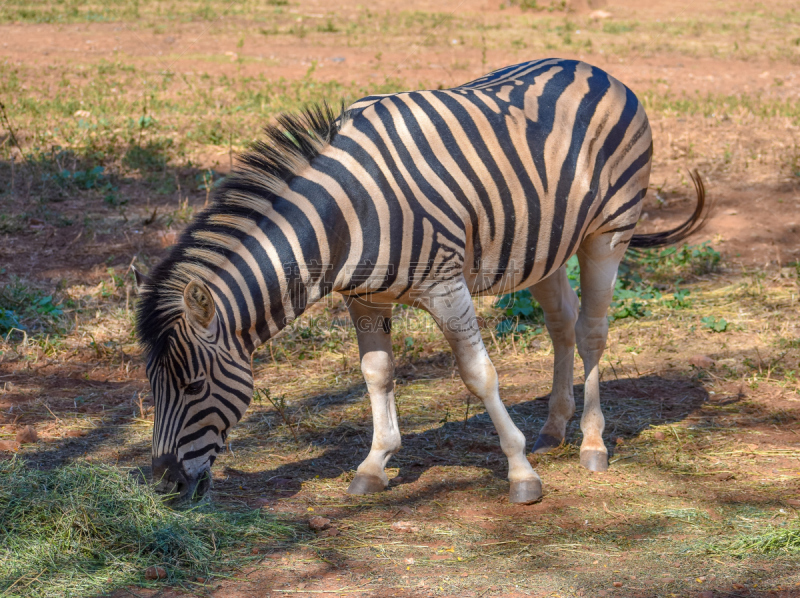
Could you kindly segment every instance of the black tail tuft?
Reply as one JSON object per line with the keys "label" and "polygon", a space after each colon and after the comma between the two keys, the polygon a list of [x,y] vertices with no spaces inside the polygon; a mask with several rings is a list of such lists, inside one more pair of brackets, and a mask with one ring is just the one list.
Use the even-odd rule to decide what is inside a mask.
{"label": "black tail tuft", "polygon": [[629,244],[629,248],[640,249],[667,246],[680,242],[703,227],[709,215],[710,209],[706,210],[706,201],[705,188],[699,172],[689,172],[697,194],[697,202],[694,212],[685,222],[670,230],[647,234],[634,234]]}

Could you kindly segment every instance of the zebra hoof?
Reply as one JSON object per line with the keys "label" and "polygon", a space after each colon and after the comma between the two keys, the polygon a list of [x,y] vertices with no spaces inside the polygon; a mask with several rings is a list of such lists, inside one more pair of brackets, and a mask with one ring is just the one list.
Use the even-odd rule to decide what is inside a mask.
{"label": "zebra hoof", "polygon": [[377,476],[366,474],[362,474],[358,473],[354,478],[348,488],[346,493],[353,495],[362,495],[380,492],[384,490],[387,485]]}
{"label": "zebra hoof", "polygon": [[563,440],[547,434],[540,434],[537,439],[533,447],[532,452],[535,454],[544,454],[556,448],[562,444]]}
{"label": "zebra hoof", "polygon": [[608,456],[606,452],[595,450],[585,450],[580,452],[580,464],[587,469],[594,472],[603,472],[608,470]]}
{"label": "zebra hoof", "polygon": [[535,479],[515,482],[511,482],[510,487],[509,502],[516,504],[532,504],[542,499],[542,489],[541,480]]}

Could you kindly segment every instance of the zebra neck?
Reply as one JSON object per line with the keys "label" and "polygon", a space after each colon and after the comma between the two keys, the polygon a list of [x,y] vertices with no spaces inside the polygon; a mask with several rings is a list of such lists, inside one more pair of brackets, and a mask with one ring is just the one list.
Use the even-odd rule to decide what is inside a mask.
{"label": "zebra neck", "polygon": [[348,269],[344,267],[347,256],[340,256],[344,248],[333,241],[344,224],[339,222],[341,211],[327,208],[326,199],[315,195],[313,204],[300,192],[305,185],[299,184],[289,188],[285,197],[277,198],[272,205],[273,210],[258,221],[258,230],[243,244],[252,254],[259,271],[255,278],[264,280],[257,292],[252,292],[255,317],[250,319],[250,333],[243,335],[244,345],[249,344],[245,337],[250,336],[253,348],[273,337],[303,314],[306,309],[329,294],[336,286],[337,278]]}

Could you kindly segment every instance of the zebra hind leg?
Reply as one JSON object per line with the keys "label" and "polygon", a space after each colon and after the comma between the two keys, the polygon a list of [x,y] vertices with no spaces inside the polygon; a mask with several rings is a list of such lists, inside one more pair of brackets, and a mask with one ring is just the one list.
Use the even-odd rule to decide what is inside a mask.
{"label": "zebra hind leg", "polygon": [[401,448],[401,437],[398,425],[394,394],[394,369],[390,329],[392,306],[373,304],[359,298],[349,299],[349,311],[356,329],[360,355],[362,373],[365,379],[370,399],[373,419],[373,436],[371,449],[366,459],[359,465],[356,475],[346,491],[350,494],[359,495],[382,491],[388,486],[389,482],[384,469],[391,456]]}
{"label": "zebra hind leg", "polygon": [[575,403],[573,391],[573,378],[575,339],[575,325],[578,315],[579,304],[576,293],[570,286],[565,267],[561,267],[553,274],[530,288],[534,297],[540,304],[544,312],[546,326],[554,346],[554,359],[553,382],[548,408],[548,416],[533,447],[533,453],[546,453],[564,443],[567,424],[575,413]]}
{"label": "zebra hind leg", "polygon": [[484,345],[475,314],[474,307],[466,282],[462,278],[435,287],[436,296],[427,295],[421,302],[440,326],[454,353],[462,380],[470,391],[482,400],[498,433],[501,447],[509,462],[510,503],[531,504],[541,499],[542,491],[541,480],[529,463],[525,455],[526,442],[523,434],[512,421],[499,395],[498,376]]}
{"label": "zebra hind leg", "polygon": [[615,244],[616,235],[605,234],[587,237],[582,243],[578,252],[580,266],[581,300],[580,314],[575,328],[578,351],[584,363],[585,380],[584,393],[584,406],[581,422],[583,439],[580,450],[580,464],[592,471],[605,471],[608,467],[608,453],[603,441],[604,420],[600,403],[599,380],[599,362],[606,344],[608,329],[607,311],[612,300],[617,271],[629,243],[625,242]]}

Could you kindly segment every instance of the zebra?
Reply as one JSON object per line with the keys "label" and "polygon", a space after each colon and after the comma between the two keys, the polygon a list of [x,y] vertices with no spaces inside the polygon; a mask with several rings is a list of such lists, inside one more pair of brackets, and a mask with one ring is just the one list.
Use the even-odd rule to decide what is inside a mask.
{"label": "zebra", "polygon": [[[321,298],[338,291],[345,299],[356,333],[373,419],[373,444],[346,491],[351,494],[378,492],[387,487],[386,462],[402,447],[394,396],[391,318],[394,303],[426,309],[445,335],[466,388],[483,401],[508,460],[509,502],[529,504],[542,498],[541,480],[526,457],[526,440],[501,401],[497,374],[484,344],[472,297],[529,288],[541,306],[554,347],[555,366],[548,415],[532,451],[545,452],[564,442],[567,423],[574,413],[573,368],[575,344],[584,364],[585,382],[580,463],[593,472],[608,468],[600,401],[598,364],[607,339],[609,308],[618,266],[628,248],[672,244],[691,234],[704,220],[704,189],[696,176],[697,208],[681,226],[658,234],[634,235],[651,170],[652,138],[645,111],[633,92],[601,69],[575,60],[545,59],[507,66],[457,88],[370,96],[355,102],[337,116],[326,104],[279,117],[238,161],[211,203],[183,232],[168,257],[155,267],[148,278],[138,275],[137,329],[155,402],[151,468],[159,490],[181,500],[201,498],[210,487],[210,471],[231,427],[241,419],[255,390],[250,357],[258,346],[272,338]],[[581,302],[568,283],[564,263],[576,253],[580,266]]]}

